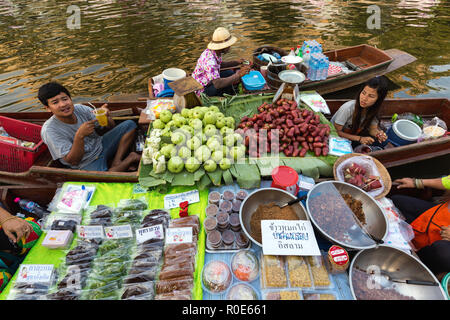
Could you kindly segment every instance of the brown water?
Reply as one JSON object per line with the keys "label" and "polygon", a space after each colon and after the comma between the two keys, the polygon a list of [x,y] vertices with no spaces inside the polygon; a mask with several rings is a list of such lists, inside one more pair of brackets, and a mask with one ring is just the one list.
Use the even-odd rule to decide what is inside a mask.
{"label": "brown water", "polygon": [[[172,0],[158,1],[94,0],[82,1],[4,1],[0,1],[0,111],[37,110],[41,108],[36,96],[38,88],[49,80],[57,80],[68,87],[76,101],[91,99],[105,99],[113,94],[146,92],[148,78],[161,73],[167,67],[179,67],[191,73],[199,56],[206,46],[215,28],[219,26],[228,27],[239,40],[226,59],[245,57],[249,59],[254,48],[267,44],[289,48],[309,39],[317,39],[327,50],[366,43],[382,49],[396,48],[414,55],[419,60],[387,75],[396,86],[390,93],[390,97],[450,97],[450,5],[448,1],[342,1],[338,0],[310,1],[293,0],[289,1],[236,0],[224,1]],[[380,9],[380,29],[369,30],[366,21],[374,12],[367,13],[368,6],[376,4]],[[72,4],[79,5],[80,29],[67,28],[67,20],[77,16],[67,8]]]}

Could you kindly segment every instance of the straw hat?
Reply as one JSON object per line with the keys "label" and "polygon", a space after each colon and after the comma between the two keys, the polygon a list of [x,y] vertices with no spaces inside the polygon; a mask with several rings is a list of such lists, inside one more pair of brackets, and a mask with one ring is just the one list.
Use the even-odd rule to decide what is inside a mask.
{"label": "straw hat", "polygon": [[218,27],[214,32],[212,37],[212,41],[208,44],[207,48],[211,50],[220,50],[229,47],[234,44],[237,40],[237,38],[236,37],[231,35],[227,29],[222,27]]}

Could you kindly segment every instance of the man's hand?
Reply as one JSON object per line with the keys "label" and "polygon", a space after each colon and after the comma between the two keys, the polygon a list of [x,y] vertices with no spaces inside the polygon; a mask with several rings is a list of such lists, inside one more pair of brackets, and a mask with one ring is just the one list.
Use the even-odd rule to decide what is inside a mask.
{"label": "man's hand", "polygon": [[84,139],[87,135],[88,136],[94,132],[95,128],[95,122],[98,120],[94,119],[93,119],[82,124],[79,128],[76,133],[79,137]]}
{"label": "man's hand", "polygon": [[416,188],[414,179],[410,178],[400,178],[402,179],[397,179],[392,182],[397,183],[398,183],[397,189],[407,188]]}
{"label": "man's hand", "polygon": [[450,241],[450,226],[446,226],[448,227],[442,227],[440,234],[441,232],[441,235],[442,239],[445,240]]}
{"label": "man's hand", "polygon": [[24,220],[19,218],[15,218],[4,222],[2,225],[2,227],[5,233],[8,237],[10,239],[15,243],[23,237],[26,239],[32,231],[32,227],[29,223]]}

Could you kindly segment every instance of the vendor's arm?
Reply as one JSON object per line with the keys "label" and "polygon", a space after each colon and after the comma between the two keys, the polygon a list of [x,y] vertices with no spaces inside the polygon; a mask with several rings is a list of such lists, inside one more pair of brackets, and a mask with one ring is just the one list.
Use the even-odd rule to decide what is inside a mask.
{"label": "vendor's arm", "polygon": [[63,160],[72,165],[75,166],[79,164],[83,158],[85,151],[84,138],[89,135],[93,133],[95,129],[95,124],[96,120],[93,119],[82,124],[77,131],[74,138],[72,146],[68,154],[62,158]]}
{"label": "vendor's arm", "polygon": [[385,131],[379,129],[378,124],[379,123],[373,124],[372,124],[369,129],[369,135],[377,139],[380,143],[385,141],[387,139],[387,135],[383,132]]}
{"label": "vendor's arm", "polygon": [[0,206],[0,224],[6,235],[10,239],[15,243],[23,237],[27,238],[32,231],[31,225],[24,220],[14,216],[2,208]]}
{"label": "vendor's arm", "polygon": [[220,78],[213,80],[212,81],[213,84],[215,88],[219,89],[227,87],[234,84],[235,83],[239,82],[241,78],[249,72],[250,68],[249,66],[244,66],[237,72],[231,76],[224,78]]}
{"label": "vendor's arm", "polygon": [[227,68],[237,66],[241,64],[246,60],[244,59],[238,59],[240,60],[224,61],[222,62],[220,66],[222,68]]}
{"label": "vendor's arm", "polygon": [[[446,182],[449,177],[450,176],[448,176],[443,178],[425,179],[418,179],[417,178],[419,187],[429,187],[435,189],[442,190],[446,190],[450,188],[450,186],[447,186]],[[417,188],[416,179],[412,178],[400,178],[402,179],[398,179],[394,180],[394,182],[400,184],[396,187],[399,189],[406,188]]]}
{"label": "vendor's arm", "polygon": [[374,143],[375,140],[371,137],[366,137],[352,134],[344,132],[343,129],[344,126],[336,123],[334,125],[339,136],[347,139],[352,141],[356,141],[361,143],[364,144],[369,145],[373,143]]}

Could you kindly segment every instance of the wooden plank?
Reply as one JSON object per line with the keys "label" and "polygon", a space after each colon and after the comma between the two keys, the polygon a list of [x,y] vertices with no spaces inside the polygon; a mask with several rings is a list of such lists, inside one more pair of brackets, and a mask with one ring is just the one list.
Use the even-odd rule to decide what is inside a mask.
{"label": "wooden plank", "polygon": [[411,63],[417,60],[415,57],[403,51],[396,49],[387,49],[389,50],[385,50],[385,53],[392,57],[394,59],[392,63],[390,64],[386,70],[386,73],[388,73],[398,69],[399,68]]}

